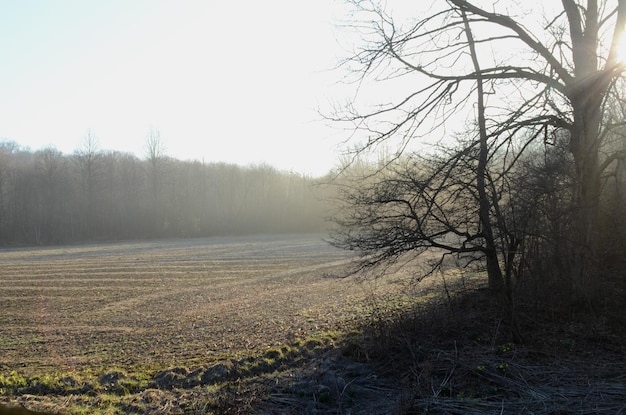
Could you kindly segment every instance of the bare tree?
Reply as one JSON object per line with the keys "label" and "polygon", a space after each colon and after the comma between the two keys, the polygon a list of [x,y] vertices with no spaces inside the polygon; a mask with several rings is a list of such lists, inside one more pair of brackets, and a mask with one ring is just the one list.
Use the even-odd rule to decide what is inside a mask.
{"label": "bare tree", "polygon": [[165,155],[165,146],[158,129],[151,127],[149,132],[146,138],[145,147],[145,151],[146,159],[150,161],[151,164],[155,164],[159,162]]}
{"label": "bare tree", "polygon": [[82,226],[87,232],[88,236],[92,237],[95,231],[96,213],[97,208],[95,198],[97,192],[96,185],[97,173],[102,157],[99,147],[98,139],[90,128],[83,138],[81,147],[74,152],[74,160],[79,170],[81,187],[83,191],[83,205],[80,213],[84,218],[84,222]]}
{"label": "bare tree", "polygon": [[[369,110],[352,104],[331,118],[341,122],[347,122],[365,133],[366,139],[355,148],[358,154],[396,140],[400,155],[412,140],[435,134],[442,127],[449,127],[449,121],[462,119],[475,102],[474,93],[483,103],[479,105],[479,147],[487,146],[487,159],[480,163],[488,171],[505,175],[513,171],[516,162],[535,141],[551,142],[565,140],[572,156],[574,172],[572,209],[574,213],[571,232],[563,243],[567,244],[568,268],[565,272],[571,280],[575,296],[590,303],[594,298],[597,274],[598,216],[602,172],[615,161],[624,157],[622,153],[601,154],[600,148],[616,123],[607,122],[603,109],[610,97],[612,86],[625,68],[618,58],[618,48],[626,20],[626,0],[586,1],[564,0],[559,4],[545,2],[542,15],[532,14],[516,2],[500,2],[483,7],[473,0],[436,1],[426,17],[400,24],[397,17],[371,1],[354,1],[358,22],[350,25],[363,33],[363,47],[346,63],[363,89],[372,80],[389,85],[389,103],[380,103]],[[485,198],[478,195],[484,206],[478,215],[483,215],[481,233],[484,245],[490,239],[485,224]],[[498,209],[493,197],[488,201],[491,212]],[[478,171],[475,176],[479,181],[484,175]]]}
{"label": "bare tree", "polygon": [[151,198],[151,203],[150,207],[156,229],[161,228],[165,222],[165,210],[163,197],[163,187],[165,160],[165,148],[159,130],[151,127],[146,139],[145,146],[145,154],[148,165],[148,170],[147,172]]}

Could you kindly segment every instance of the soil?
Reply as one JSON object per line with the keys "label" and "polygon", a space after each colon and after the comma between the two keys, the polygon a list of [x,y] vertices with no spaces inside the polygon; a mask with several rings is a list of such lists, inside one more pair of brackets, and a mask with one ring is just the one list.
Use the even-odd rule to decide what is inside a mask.
{"label": "soil", "polygon": [[7,249],[0,251],[0,299],[4,308],[0,318],[0,369],[4,372],[16,370],[28,375],[45,371],[77,371],[102,367],[133,367],[185,365],[230,357],[243,351],[260,350],[331,328],[348,317],[350,308],[366,295],[363,288],[345,280],[331,277],[341,275],[350,260],[346,255],[323,242],[320,235],[277,235],[269,236],[160,241],[30,249]]}
{"label": "soil", "polygon": [[[324,242],[323,235],[261,235],[257,236],[127,242],[76,246],[0,249],[0,298],[3,308],[0,318],[0,375],[10,379],[12,373],[32,386],[4,391],[5,400],[37,409],[53,408],[57,412],[80,405],[94,406],[93,397],[83,402],[85,396],[106,393],[131,393],[118,385],[137,384],[140,376],[149,376],[140,393],[152,395],[176,394],[183,384],[170,385],[166,382],[226,361],[240,361],[240,367],[249,356],[261,356],[272,348],[300,344],[295,350],[311,358],[326,350],[338,335],[327,336],[313,351],[300,345],[319,334],[349,332],[365,317],[364,311],[376,292],[398,292],[399,280],[368,283],[347,276],[354,258]],[[187,390],[170,405],[175,410],[189,404],[185,399],[203,399]],[[303,360],[298,357],[298,363],[283,358],[282,367],[303,368]],[[42,387],[40,379],[47,376],[57,379],[54,387]],[[161,374],[179,367],[181,373],[166,378]],[[245,376],[265,373],[267,368],[246,371]],[[218,378],[199,384],[203,386],[228,379]],[[62,393],[61,403],[51,397]],[[59,391],[59,383],[68,386]]]}
{"label": "soil", "polygon": [[517,310],[524,343],[513,343],[497,301],[484,287],[484,277],[451,270],[416,284],[420,262],[404,263],[401,269],[389,269],[384,279],[348,276],[354,258],[325,244],[321,235],[276,235],[265,236],[117,243],[67,247],[0,250],[0,300],[4,306],[0,321],[0,403],[53,413],[162,414],[481,414],[485,413],[584,414],[626,414],[625,318],[622,312],[608,318],[553,309],[547,304],[519,302]]}

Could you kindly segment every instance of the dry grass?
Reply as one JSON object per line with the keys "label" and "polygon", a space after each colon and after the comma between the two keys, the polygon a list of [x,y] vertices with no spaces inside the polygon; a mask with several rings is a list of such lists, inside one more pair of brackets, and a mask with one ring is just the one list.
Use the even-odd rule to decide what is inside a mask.
{"label": "dry grass", "polygon": [[464,287],[448,278],[448,297],[437,297],[390,321],[365,327],[357,348],[368,351],[368,358],[379,368],[378,372],[394,378],[413,395],[405,410],[406,414],[593,414],[626,414],[626,328],[604,318],[592,318],[585,314],[574,315],[564,312],[557,312],[544,305],[522,303],[518,305],[519,318],[526,341],[520,345],[511,343],[510,330],[503,318],[498,302],[489,291],[481,289],[481,280],[469,279]]}

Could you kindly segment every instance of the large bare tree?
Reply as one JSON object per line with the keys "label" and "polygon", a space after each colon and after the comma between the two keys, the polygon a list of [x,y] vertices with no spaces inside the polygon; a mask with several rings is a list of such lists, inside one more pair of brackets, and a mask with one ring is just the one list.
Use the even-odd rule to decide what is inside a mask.
{"label": "large bare tree", "polygon": [[[574,219],[569,233],[562,242],[566,245],[568,273],[574,294],[582,300],[593,300],[597,276],[598,218],[602,174],[615,161],[624,158],[623,152],[602,152],[603,142],[622,121],[610,117],[604,109],[624,68],[619,49],[626,22],[626,0],[561,0],[529,5],[514,1],[488,2],[457,0],[435,1],[427,12],[421,11],[412,16],[402,16],[393,11],[394,2],[385,2],[385,8],[373,1],[354,1],[355,11],[351,29],[360,31],[362,46],[345,64],[357,78],[360,96],[332,118],[349,123],[357,130],[366,133],[354,149],[358,154],[395,142],[399,155],[416,140],[450,131],[453,122],[474,119],[479,138],[449,159],[455,160],[472,149],[478,149],[477,164],[473,164],[474,184],[464,187],[477,189],[478,234],[482,239],[481,252],[489,256],[489,245],[502,235],[489,236],[490,223],[498,223],[499,217],[488,219],[485,212],[498,212],[498,191],[491,185],[514,170],[515,162],[536,142],[555,143],[565,140],[573,161],[572,199],[570,208]],[[367,106],[367,86],[385,93],[384,101]],[[342,239],[346,247],[354,247],[357,239],[354,233]],[[484,190],[490,185],[493,189],[490,200]]]}

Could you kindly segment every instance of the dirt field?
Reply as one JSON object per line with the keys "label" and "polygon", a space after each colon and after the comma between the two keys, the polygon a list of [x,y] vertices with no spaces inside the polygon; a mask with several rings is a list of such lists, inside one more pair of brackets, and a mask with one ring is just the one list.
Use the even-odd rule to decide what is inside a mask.
{"label": "dirt field", "polygon": [[15,370],[24,375],[47,372],[97,370],[114,367],[132,369],[201,364],[291,341],[310,334],[348,324],[360,302],[369,292],[369,288],[348,279],[340,278],[350,260],[346,253],[335,249],[322,240],[322,235],[276,235],[272,236],[238,237],[117,243],[66,247],[0,250],[0,304],[0,374]]}
{"label": "dirt field", "polygon": [[[480,274],[458,278],[452,285],[440,284],[459,274],[451,270],[418,286],[405,284],[427,256],[383,279],[363,283],[345,276],[353,258],[323,242],[321,235],[276,235],[103,244],[69,247],[0,250],[0,414],[5,404],[61,414],[276,414],[468,413],[624,413],[623,328],[610,329],[620,319],[589,321],[547,313],[531,304],[519,305],[520,321],[527,338],[524,344],[511,344],[497,304],[483,286]],[[459,294],[447,295],[455,283]]]}

